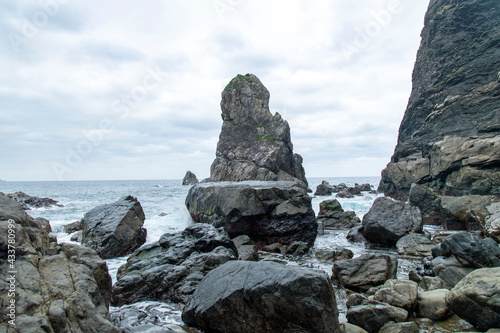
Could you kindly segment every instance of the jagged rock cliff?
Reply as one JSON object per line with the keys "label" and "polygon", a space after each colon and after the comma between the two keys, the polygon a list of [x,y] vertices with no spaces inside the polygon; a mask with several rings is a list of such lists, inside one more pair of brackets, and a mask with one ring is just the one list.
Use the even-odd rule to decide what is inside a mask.
{"label": "jagged rock cliff", "polygon": [[239,75],[232,79],[222,93],[221,109],[223,122],[216,153],[216,158],[211,167],[211,173],[210,180],[215,181],[241,181],[245,180],[286,181],[292,181],[297,180],[307,185],[301,156],[293,153],[293,147],[290,137],[290,129],[288,124],[278,112],[273,116],[269,109],[269,92],[257,77],[251,74]]}
{"label": "jagged rock cliff", "polygon": [[417,183],[442,191],[447,195],[458,196],[472,194],[500,196],[500,6],[499,0],[431,0],[425,19],[421,43],[413,73],[413,90],[399,132],[398,142],[390,163],[383,171],[379,190],[392,197],[406,199],[412,183]]}

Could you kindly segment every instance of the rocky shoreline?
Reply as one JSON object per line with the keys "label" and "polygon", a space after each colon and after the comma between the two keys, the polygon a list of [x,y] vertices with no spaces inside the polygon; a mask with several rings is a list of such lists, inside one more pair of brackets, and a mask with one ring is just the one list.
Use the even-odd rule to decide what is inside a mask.
{"label": "rocky shoreline", "polygon": [[[237,75],[223,90],[221,105],[223,124],[209,178],[199,183],[197,177],[189,171],[182,183],[191,186],[184,201],[193,223],[180,232],[164,233],[157,241],[146,244],[145,215],[138,198],[128,195],[90,210],[82,219],[65,227],[82,245],[59,243],[51,233],[50,221],[27,215],[26,208],[61,204],[51,199],[34,197],[18,192],[11,195],[0,194],[0,265],[2,273],[16,270],[13,279],[0,279],[0,289],[10,291],[0,294],[1,316],[12,320],[0,322],[1,332],[284,332],[402,333],[411,332],[454,332],[462,330],[491,333],[500,331],[500,250],[499,89],[500,50],[497,46],[500,4],[497,0],[430,0],[413,77],[413,91],[399,132],[398,143],[390,163],[382,172],[378,196],[362,219],[342,207],[339,200],[375,193],[370,184],[332,185],[325,181],[316,188],[315,196],[325,196],[317,216],[314,212],[301,156],[293,152],[289,124],[278,114],[269,111],[269,92],[255,74]],[[314,247],[323,235],[342,231],[350,242],[365,245],[366,251],[356,255],[347,248],[318,249]],[[127,262],[119,268],[114,286],[105,259],[128,256]],[[172,306],[182,315],[183,325],[162,322],[163,309]],[[410,260],[416,265],[401,274],[402,260]],[[310,264],[314,257],[327,271]],[[346,322],[339,321],[339,312],[345,313]],[[428,233],[430,224],[440,232]]]}

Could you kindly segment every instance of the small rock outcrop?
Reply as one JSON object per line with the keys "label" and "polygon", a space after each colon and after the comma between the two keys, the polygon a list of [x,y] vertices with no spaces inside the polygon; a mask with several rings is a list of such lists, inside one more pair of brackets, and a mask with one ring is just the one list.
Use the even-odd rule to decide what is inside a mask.
{"label": "small rock outcrop", "polygon": [[[3,319],[0,323],[0,332],[89,332],[118,333],[116,329],[109,320],[108,313],[111,285],[111,280],[106,263],[91,249],[72,244],[57,244],[38,223],[24,211],[23,206],[0,193],[0,271],[5,273],[0,282],[0,286],[5,292],[0,295],[0,303],[4,305],[0,310],[0,314]],[[12,262],[7,261],[8,245],[14,245],[16,260]],[[15,230],[15,244],[9,243],[8,230]],[[15,298],[9,295],[10,283],[15,284]],[[7,272],[15,270],[15,281],[8,279]],[[14,318],[8,306],[15,300]],[[15,327],[7,322],[14,319]]]}
{"label": "small rock outcrop", "polygon": [[318,223],[321,223],[324,229],[350,229],[357,225],[361,224],[361,220],[357,217],[354,211],[344,211],[339,201],[335,199],[330,200],[325,200],[320,203],[320,210],[317,217]]}
{"label": "small rock outcrop", "polygon": [[217,227],[223,227],[232,238],[242,235],[247,235],[254,241],[258,248],[275,243],[289,245],[297,241],[305,242],[309,248],[313,246],[317,233],[317,224],[311,204],[311,199],[304,188],[299,186],[294,182],[274,182],[244,181],[240,182],[227,182],[201,183],[192,187],[189,191],[185,201],[187,209],[194,221],[211,224]]}
{"label": "small rock outcrop", "polygon": [[446,304],[452,311],[460,317],[466,320],[481,330],[485,331],[491,328],[500,328],[500,267],[495,268],[485,268],[476,270],[468,275],[457,284],[446,296]]}
{"label": "small rock outcrop", "polygon": [[164,234],[159,241],[145,246],[133,253],[124,265],[119,268],[117,276],[118,280],[113,286],[112,297],[112,304],[116,306],[149,300],[185,303],[207,272],[230,260],[237,259],[237,251],[234,245],[225,232],[207,224],[197,224],[187,227],[184,231],[174,234]]}
{"label": "small rock outcrop", "polygon": [[182,185],[194,185],[199,183],[199,182],[195,174],[188,170],[185,175],[182,182]]}
{"label": "small rock outcrop", "polygon": [[145,218],[145,214],[140,204],[137,199],[131,196],[124,196],[114,203],[101,205],[96,207],[86,214],[81,221],[82,229],[82,245],[94,249],[104,259],[124,256],[131,253],[146,242],[147,231],[143,226]]}
{"label": "small rock outcrop", "polygon": [[379,197],[374,202],[368,213],[364,216],[362,221],[364,238],[373,243],[388,245],[395,245],[400,238],[414,232],[422,232],[422,222],[419,208],[400,201],[396,201],[386,197]]}
{"label": "small rock outcrop", "polygon": [[474,1],[431,0],[426,14],[421,43],[413,73],[413,88],[405,114],[399,129],[398,142],[390,162],[382,174],[379,190],[395,198],[407,198],[412,183],[422,184],[451,196],[459,196],[471,194],[500,196],[500,108],[500,84],[498,77],[500,66],[500,50],[497,46],[499,35],[497,28],[500,24],[500,2],[494,0]]}
{"label": "small rock outcrop", "polygon": [[401,256],[412,257],[426,257],[432,255],[432,248],[434,248],[436,244],[427,237],[426,235],[417,233],[411,233],[401,238],[397,241],[396,246],[398,252]]}
{"label": "small rock outcrop", "polygon": [[65,207],[57,201],[53,199],[49,198],[42,198],[35,196],[31,196],[23,192],[16,192],[11,194],[7,194],[8,197],[16,201],[21,204],[24,209],[30,210],[30,207],[35,208],[40,208],[44,207],[47,208],[55,206],[58,207]]}
{"label": "small rock outcrop", "polygon": [[238,75],[231,80],[222,93],[221,107],[223,123],[217,146],[216,157],[211,167],[210,181],[234,181],[255,180],[278,181],[297,181],[307,188],[307,182],[302,164],[302,156],[293,153],[293,147],[290,136],[290,129],[288,123],[277,113],[273,116],[269,109],[269,92],[254,74]]}
{"label": "small rock outcrop", "polygon": [[384,284],[387,280],[396,278],[397,266],[398,266],[397,259],[388,255],[380,254],[363,254],[352,259],[335,261],[332,270],[332,280],[336,283],[346,288],[357,291],[366,291],[372,287]]}
{"label": "small rock outcrop", "polygon": [[288,266],[272,262],[256,262],[234,261],[229,262],[210,272],[202,281],[185,307],[182,317],[185,323],[208,332],[236,332],[247,333],[260,332],[264,333],[285,332],[339,332],[338,314],[334,291],[328,278],[323,272]]}

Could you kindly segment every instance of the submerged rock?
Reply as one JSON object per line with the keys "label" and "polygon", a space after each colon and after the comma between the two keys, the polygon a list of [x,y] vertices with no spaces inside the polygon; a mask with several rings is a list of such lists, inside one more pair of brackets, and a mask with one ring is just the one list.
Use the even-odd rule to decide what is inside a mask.
{"label": "submerged rock", "polygon": [[254,74],[239,75],[232,79],[222,93],[221,107],[223,123],[217,146],[216,157],[211,167],[210,180],[215,181],[233,181],[254,180],[277,181],[298,181],[307,189],[307,182],[302,164],[302,156],[293,153],[293,147],[290,136],[290,129],[288,123],[277,113],[273,116],[269,109],[269,92],[255,75]]}
{"label": "submerged rock", "polygon": [[405,114],[400,126],[397,146],[389,164],[382,174],[379,190],[394,198],[407,198],[411,184],[417,183],[442,191],[446,195],[459,196],[471,194],[500,196],[500,171],[498,167],[500,160],[500,111],[498,107],[500,100],[500,84],[498,80],[498,72],[500,68],[500,50],[497,46],[500,2],[494,0],[474,1],[431,0],[426,14],[421,43],[413,73],[413,88]]}
{"label": "submerged rock", "polygon": [[370,242],[387,245],[395,245],[400,238],[414,232],[422,232],[422,222],[419,208],[400,201],[396,201],[386,197],[379,197],[374,202],[368,213],[364,216],[362,221],[364,237]]}
{"label": "submerged rock", "polygon": [[101,258],[106,259],[123,256],[131,253],[140,246],[145,243],[147,232],[143,226],[145,218],[144,212],[140,203],[133,196],[124,196],[114,203],[101,205],[96,207],[89,212],[85,214],[81,222],[82,226],[82,244],[97,251]]}
{"label": "submerged rock", "polygon": [[225,264],[207,274],[187,304],[182,316],[184,322],[190,326],[196,327],[208,332],[260,332],[264,333],[285,332],[339,332],[338,314],[334,291],[328,278],[323,272],[278,264],[271,262],[255,262],[233,261]]}
{"label": "submerged rock", "polygon": [[226,182],[206,183],[193,186],[189,191],[185,202],[189,212],[194,221],[211,224],[217,227],[223,227],[232,238],[241,235],[248,235],[256,244],[258,248],[275,243],[289,245],[296,241],[305,242],[310,248],[314,243],[317,233],[317,224],[311,204],[311,200],[304,188],[298,186],[293,182],[264,182],[247,181],[243,182]]}
{"label": "submerged rock", "polygon": [[194,291],[199,283],[208,271],[228,261],[237,259],[237,251],[234,245],[225,232],[207,224],[196,224],[188,227],[183,231],[175,234],[164,234],[159,241],[145,246],[135,252],[128,258],[127,263],[119,268],[117,276],[118,280],[113,287],[112,298],[113,305],[118,306],[146,300],[184,303]]}
{"label": "submerged rock", "polygon": [[22,205],[23,209],[29,210],[29,207],[36,208],[43,208],[41,207],[47,208],[55,206],[58,207],[65,207],[57,201],[53,199],[49,198],[42,198],[35,196],[31,196],[23,192],[17,192],[6,195],[12,199],[16,201]]}
{"label": "submerged rock", "polygon": [[186,173],[186,174],[183,179],[182,185],[194,185],[199,183],[199,182],[195,174],[188,170]]}

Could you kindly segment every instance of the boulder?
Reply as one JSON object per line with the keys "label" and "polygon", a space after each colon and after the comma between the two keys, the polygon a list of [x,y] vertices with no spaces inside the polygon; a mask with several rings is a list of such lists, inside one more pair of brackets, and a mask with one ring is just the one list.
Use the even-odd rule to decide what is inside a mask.
{"label": "boulder", "polygon": [[487,235],[492,235],[494,236],[500,232],[498,228],[498,218],[500,214],[500,196],[473,195],[456,197],[444,196],[441,199],[441,213],[443,217],[443,224],[447,229],[454,230],[478,231],[483,232]]}
{"label": "boulder", "polygon": [[410,205],[419,207],[422,215],[422,221],[424,225],[443,225],[443,217],[441,213],[441,200],[442,194],[441,192],[422,185],[416,184],[412,184],[409,195],[409,201]]}
{"label": "boulder", "polygon": [[400,201],[396,201],[386,197],[379,197],[374,202],[368,213],[364,215],[362,223],[364,237],[369,241],[373,243],[388,245],[395,245],[400,238],[413,232],[422,232],[422,222],[419,208]]}
{"label": "boulder", "polygon": [[117,306],[146,300],[165,301],[179,303],[185,303],[207,272],[230,260],[235,260],[237,256],[237,251],[233,243],[224,231],[207,224],[196,224],[188,227],[183,231],[175,234],[164,234],[159,241],[145,246],[137,250],[128,258],[127,263],[119,268],[116,282],[113,287],[112,296],[112,305]]}
{"label": "boulder", "polygon": [[305,190],[293,182],[267,182],[246,181],[242,182],[224,182],[199,184],[191,187],[186,198],[186,207],[195,222],[209,223],[217,227],[223,227],[232,238],[241,235],[248,235],[255,243],[260,250],[266,245],[277,243],[288,245],[296,241],[305,242],[310,248],[314,243],[317,233],[317,224],[311,204],[311,199]]}
{"label": "boulder", "polygon": [[199,182],[195,174],[188,170],[185,175],[183,179],[182,185],[194,185],[199,183]]}
{"label": "boulder", "polygon": [[259,261],[259,255],[258,250],[254,243],[249,236],[245,235],[240,235],[233,239],[232,240],[238,252],[238,260],[255,261]]}
{"label": "boulder", "polygon": [[334,291],[328,278],[323,272],[278,264],[273,262],[256,262],[234,261],[229,262],[210,272],[201,282],[183,311],[182,318],[185,323],[208,332],[270,332],[339,332],[338,314]]}
{"label": "boulder", "polygon": [[498,73],[500,66],[500,50],[497,46],[500,3],[494,0],[477,1],[471,0],[461,1],[431,0],[426,14],[421,43],[413,73],[413,87],[406,111],[400,126],[397,145],[390,162],[382,174],[379,191],[398,199],[407,198],[411,184],[416,183],[441,191],[446,195],[459,196],[472,194],[483,195],[500,195],[500,171],[498,167],[500,160],[500,111],[498,107],[500,100]]}
{"label": "boulder", "polygon": [[216,157],[211,167],[210,180],[215,181],[234,181],[253,180],[276,181],[299,181],[303,187],[307,189],[307,182],[302,164],[302,156],[293,153],[293,146],[290,136],[290,129],[288,124],[279,113],[272,115],[269,109],[269,92],[254,74],[238,75],[231,80],[222,93],[221,107],[223,123],[217,146]]}
{"label": "boulder", "polygon": [[350,229],[346,237],[349,241],[356,243],[367,242],[367,241],[363,234],[363,228],[361,224]]}
{"label": "boulder", "polygon": [[388,304],[371,301],[366,304],[355,305],[350,307],[347,312],[346,316],[349,323],[356,325],[364,329],[370,333],[377,333],[387,322],[405,322],[408,317],[408,312],[405,310]]}
{"label": "boulder", "polygon": [[324,229],[349,229],[361,223],[361,220],[356,216],[355,212],[351,211],[344,211],[341,205],[336,198],[332,200],[325,200],[320,203],[320,210],[317,217],[318,222],[322,224]]}
{"label": "boulder", "polygon": [[69,234],[79,231],[81,231],[83,228],[81,221],[76,221],[74,222],[63,226],[64,233],[65,232]]}
{"label": "boulder", "polygon": [[332,186],[326,181],[321,181],[323,182],[319,185],[318,185],[314,195],[321,196],[328,196],[332,195]]}
{"label": "boulder", "polygon": [[398,307],[403,308],[411,313],[415,308],[417,300],[418,286],[416,282],[408,280],[396,280],[392,279],[385,282],[382,288],[381,288],[374,294],[373,299],[377,301],[383,302]]}
{"label": "boulder", "polygon": [[452,315],[453,313],[447,305],[445,301],[446,296],[450,291],[446,289],[435,289],[437,290],[426,291],[422,291],[418,293],[417,304],[417,316],[437,320],[442,320]]}
{"label": "boulder", "polygon": [[411,233],[401,238],[397,241],[396,246],[398,252],[401,256],[412,257],[426,257],[432,255],[432,249],[436,244],[429,239],[426,235],[417,233]]}
{"label": "boulder", "polygon": [[94,249],[104,259],[124,256],[131,253],[145,243],[147,232],[143,226],[145,218],[144,212],[140,203],[133,196],[124,196],[114,203],[110,204],[104,204],[96,207],[89,212],[85,214],[81,222],[82,226],[82,245]]}
{"label": "boulder", "polygon": [[353,258],[354,254],[353,253],[350,249],[346,248],[340,248],[338,249],[320,249],[315,252],[315,257],[321,262],[330,263],[339,260],[345,260]]}
{"label": "boulder", "polygon": [[349,323],[341,323],[340,326],[340,333],[367,333],[367,331],[360,327]]}
{"label": "boulder", "polygon": [[413,322],[404,322],[402,323],[388,322],[380,329],[378,333],[418,333],[419,329],[417,323]]}
{"label": "boulder", "polygon": [[52,232],[52,227],[51,229],[50,221],[46,219],[41,217],[38,217],[34,219],[35,221],[36,222],[40,224],[41,228],[45,230],[48,233]]}
{"label": "boulder", "polygon": [[[0,321],[0,332],[109,332],[117,333],[117,329],[110,322],[108,316],[111,282],[106,263],[93,250],[72,244],[58,244],[50,239],[46,231],[25,212],[20,204],[0,194],[0,247],[3,251],[0,258],[0,271],[5,272],[13,271],[11,265],[15,266],[15,299],[6,292],[10,289],[7,277],[0,281],[0,288],[5,291],[0,297],[0,303],[5,305],[0,311],[4,320]],[[11,300],[15,300],[15,328],[8,323],[10,312],[7,307]],[[12,265],[7,259],[7,244],[15,245],[16,259]],[[16,231],[14,244],[8,242],[7,229]]]}
{"label": "boulder", "polygon": [[23,209],[27,210],[31,209],[28,207],[37,208],[47,208],[55,206],[60,207],[65,207],[57,201],[53,199],[49,198],[42,198],[35,196],[31,196],[23,192],[16,192],[8,195],[7,196],[15,201],[19,202],[23,208]]}
{"label": "boulder", "polygon": [[369,253],[347,260],[341,260],[334,262],[332,270],[333,271],[332,280],[336,283],[346,288],[358,291],[366,291],[372,287],[380,285],[386,282],[387,280],[396,278],[397,266],[397,259],[388,255],[380,254],[367,254]]}
{"label": "boulder", "polygon": [[481,330],[485,331],[491,328],[500,328],[500,267],[494,268],[484,268],[473,271],[458,283],[446,296],[446,305],[456,314],[460,317],[466,320]]}

